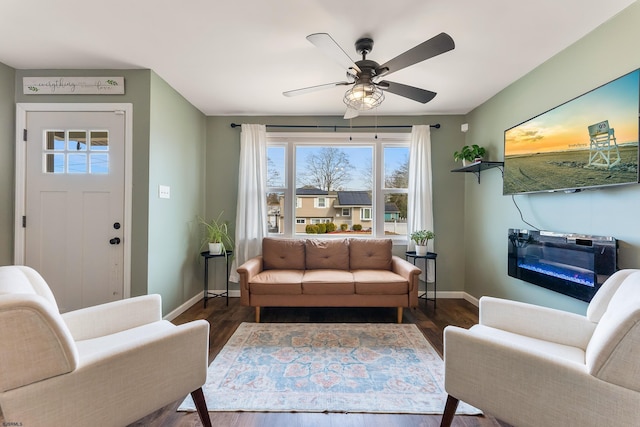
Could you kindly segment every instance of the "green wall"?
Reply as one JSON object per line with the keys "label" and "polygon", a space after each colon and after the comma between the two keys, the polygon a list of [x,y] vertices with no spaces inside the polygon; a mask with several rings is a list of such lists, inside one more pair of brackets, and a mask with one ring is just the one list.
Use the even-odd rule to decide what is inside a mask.
{"label": "green wall", "polygon": [[15,113],[14,92],[15,70],[12,68],[0,63],[0,201],[0,237],[0,265],[13,264],[13,249],[14,241],[13,237],[15,174]]}
{"label": "green wall", "polygon": [[[453,163],[452,152],[464,143],[464,135],[459,129],[464,120],[463,116],[447,115],[449,116],[395,116],[378,117],[377,124],[381,126],[388,125],[441,124],[442,128],[431,130],[432,150],[434,214],[435,250],[438,254],[437,267],[438,291],[463,291],[463,278],[464,253],[463,246],[464,180],[457,174],[451,174],[450,170],[460,166]],[[231,123],[246,123],[300,125],[349,125],[349,121],[345,120],[341,117],[317,116],[287,116],[243,117],[207,117],[207,135],[206,214],[208,218],[218,215],[219,211],[224,211],[223,217],[233,222],[236,212],[240,142],[240,128],[230,128]],[[351,121],[354,126],[375,124],[375,117],[360,117]],[[215,277],[216,287],[221,288],[224,278],[219,272]],[[292,129],[276,128],[271,131],[313,131],[306,129]],[[395,253],[403,255],[405,248],[395,248]],[[348,141],[349,130],[340,130]],[[232,284],[230,289],[237,289],[237,285]],[[361,132],[372,132],[372,129],[366,129]],[[328,129],[321,129],[323,133]]]}
{"label": "green wall", "polygon": [[[156,74],[151,72],[149,175],[148,198],[149,202],[148,239],[148,293],[160,293],[163,297],[163,312],[167,313],[179,306],[202,290],[202,266],[198,258],[200,241],[196,218],[204,211],[204,183],[205,139],[206,124],[204,115],[187,101]],[[158,194],[159,185],[170,186],[170,199],[159,199]]]}
{"label": "green wall", "polygon": [[[640,3],[635,3],[617,16],[511,85],[468,114],[469,130],[466,139],[467,144],[476,143],[488,147],[491,159],[503,160],[503,134],[504,130],[633,70],[640,67],[640,51],[637,43],[640,38]],[[472,177],[465,177],[465,291],[475,296],[490,295],[525,301],[581,313],[587,308],[585,303],[507,276],[507,228],[531,228],[522,222],[510,196],[502,196],[502,180],[499,172],[492,170],[483,173],[480,186]],[[635,185],[612,189],[588,191],[570,194],[560,193],[548,193],[516,196],[515,200],[522,210],[525,220],[545,230],[612,236],[620,240],[618,264],[619,268],[638,268],[640,264],[640,233],[637,226],[640,209],[640,186]]]}

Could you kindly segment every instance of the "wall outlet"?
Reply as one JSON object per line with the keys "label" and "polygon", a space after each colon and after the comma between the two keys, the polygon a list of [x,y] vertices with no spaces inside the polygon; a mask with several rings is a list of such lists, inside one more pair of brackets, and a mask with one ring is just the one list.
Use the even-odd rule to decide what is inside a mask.
{"label": "wall outlet", "polygon": [[160,185],[159,184],[158,190],[158,194],[159,198],[164,199],[170,199],[170,186]]}

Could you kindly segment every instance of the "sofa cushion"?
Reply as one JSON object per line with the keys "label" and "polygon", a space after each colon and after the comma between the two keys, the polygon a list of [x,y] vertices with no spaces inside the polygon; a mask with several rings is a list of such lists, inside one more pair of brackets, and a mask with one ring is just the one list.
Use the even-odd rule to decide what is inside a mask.
{"label": "sofa cushion", "polygon": [[304,272],[301,270],[269,270],[261,272],[250,279],[249,285],[251,294],[272,295],[298,295],[302,293],[302,280]]}
{"label": "sofa cushion", "polygon": [[351,272],[344,270],[338,270],[323,269],[319,270],[309,270],[305,271],[302,281],[302,294],[325,295],[349,295],[354,294],[354,278]]}
{"label": "sofa cushion", "polygon": [[305,244],[303,240],[293,239],[264,238],[262,244],[263,270],[280,270],[284,269],[291,270],[305,270]]}
{"label": "sofa cushion", "polygon": [[307,239],[305,244],[306,262],[306,268],[309,270],[325,269],[344,270],[349,270],[349,242],[345,239],[327,240],[311,239]]}
{"label": "sofa cushion", "polygon": [[408,293],[408,281],[399,275],[390,271],[378,270],[357,270],[352,272],[354,277],[356,294],[362,294],[395,295]]}
{"label": "sofa cushion", "polygon": [[351,270],[364,270],[368,269],[381,270],[391,270],[392,266],[392,241],[389,239],[351,239],[349,243],[349,261]]}

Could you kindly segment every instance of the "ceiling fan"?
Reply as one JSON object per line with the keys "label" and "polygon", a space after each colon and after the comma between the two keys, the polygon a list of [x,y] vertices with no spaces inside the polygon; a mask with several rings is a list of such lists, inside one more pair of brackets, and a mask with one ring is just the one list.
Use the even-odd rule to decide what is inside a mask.
{"label": "ceiling fan", "polygon": [[328,33],[315,33],[306,37],[309,41],[346,70],[347,80],[314,86],[283,92],[283,95],[290,97],[339,86],[353,86],[346,92],[343,100],[348,107],[344,119],[357,117],[359,112],[376,107],[384,100],[384,92],[389,92],[422,103],[426,103],[430,101],[436,96],[435,92],[382,79],[392,73],[446,52],[455,48],[455,43],[449,35],[443,32],[403,53],[381,65],[376,62],[365,58],[373,49],[373,39],[366,37],[358,39],[355,44],[356,51],[362,55],[362,59],[354,62]]}

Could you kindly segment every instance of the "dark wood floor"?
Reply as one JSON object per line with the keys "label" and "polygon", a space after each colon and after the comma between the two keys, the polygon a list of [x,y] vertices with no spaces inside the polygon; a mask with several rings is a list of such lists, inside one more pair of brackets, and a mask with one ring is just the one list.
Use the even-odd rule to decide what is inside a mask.
{"label": "dark wood floor", "polygon": [[[361,426],[434,427],[439,426],[441,415],[373,414],[303,413],[225,412],[209,412],[213,426],[236,427],[272,426],[301,427],[338,427]],[[476,307],[466,301],[458,299],[438,299],[437,308],[434,310],[432,301],[421,300],[417,309],[404,309],[403,323],[415,323],[438,352],[442,355],[443,345],[442,335],[444,327],[451,324],[463,327],[468,327],[478,322],[478,312]],[[229,339],[241,322],[254,322],[254,308],[240,306],[238,298],[230,298],[228,308],[223,297],[209,300],[205,310],[201,301],[174,320],[177,325],[196,319],[207,319],[211,326],[209,355],[210,363]],[[263,308],[261,315],[261,322],[374,323],[393,323],[396,319],[396,308]],[[132,424],[136,426],[181,427],[201,426],[197,413],[176,412],[180,400]],[[503,427],[509,426],[489,416],[457,416],[454,420],[453,427]]]}

